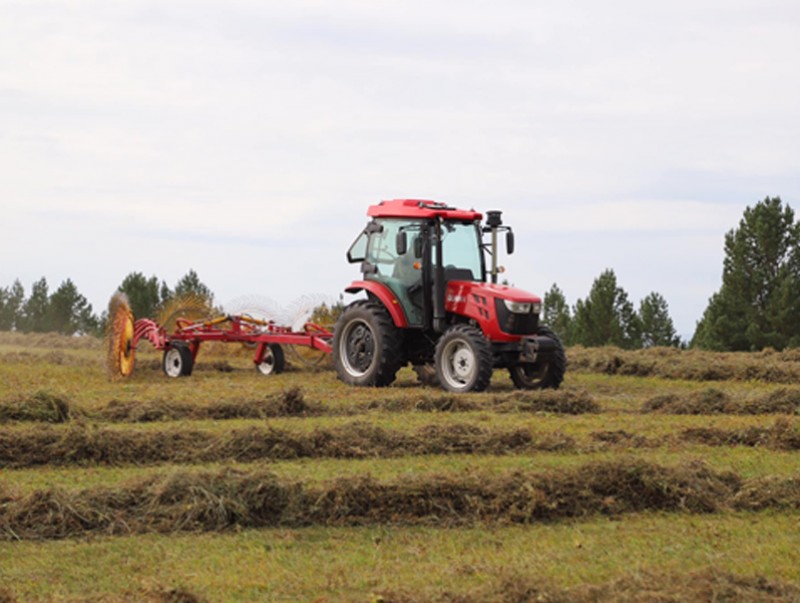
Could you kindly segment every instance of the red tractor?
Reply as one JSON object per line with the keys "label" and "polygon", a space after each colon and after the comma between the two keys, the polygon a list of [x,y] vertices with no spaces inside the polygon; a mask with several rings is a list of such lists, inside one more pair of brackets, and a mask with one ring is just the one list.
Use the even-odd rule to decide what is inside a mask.
{"label": "red tractor", "polygon": [[[422,382],[437,382],[450,392],[482,391],[489,385],[493,368],[507,368],[516,388],[558,388],[563,379],[567,362],[563,347],[555,333],[538,323],[542,299],[523,290],[497,284],[498,232],[505,232],[507,253],[513,253],[514,241],[512,229],[502,226],[501,211],[488,211],[485,226],[480,212],[457,209],[438,202],[422,200],[391,200],[368,208],[370,220],[346,254],[350,263],[360,263],[363,279],[352,283],[346,290],[350,293],[365,292],[368,298],[350,303],[336,323],[332,345],[333,362],[340,379],[348,384],[366,386],[389,386],[400,368],[411,362]],[[490,234],[491,242],[484,245],[483,234]],[[487,269],[485,254],[491,255],[491,267]]]}

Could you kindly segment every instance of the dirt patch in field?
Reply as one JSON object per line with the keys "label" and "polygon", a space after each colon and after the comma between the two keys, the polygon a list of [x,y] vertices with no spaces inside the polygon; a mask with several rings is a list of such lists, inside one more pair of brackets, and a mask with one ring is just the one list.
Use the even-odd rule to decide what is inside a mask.
{"label": "dirt patch in field", "polygon": [[610,462],[591,463],[578,468],[537,474],[521,472],[496,475],[477,473],[407,477],[386,483],[368,476],[338,479],[324,484],[307,484],[278,477],[262,468],[246,472],[228,469],[213,473],[177,472],[136,481],[117,488],[97,488],[80,491],[48,489],[9,499],[0,508],[0,537],[7,539],[52,539],[76,536],[92,532],[111,534],[188,531],[216,531],[242,527],[325,525],[415,524],[455,526],[484,522],[530,523],[601,514],[613,515],[650,510],[707,513],[723,510],[741,487],[741,480],[733,474],[716,472],[699,463],[669,468],[636,460],[622,460]]}
{"label": "dirt patch in field", "polygon": [[716,428],[692,428],[684,430],[680,437],[685,441],[714,446],[739,446],[762,447],[777,450],[800,450],[800,432],[792,422],[785,419],[777,419],[772,426],[765,427],[753,426],[735,430]]}
{"label": "dirt patch in field", "polygon": [[420,594],[411,592],[382,592],[379,596],[382,603],[474,603],[654,603],[738,602],[773,603],[793,603],[800,600],[800,587],[794,583],[768,579],[760,576],[741,576],[710,569],[686,574],[670,574],[651,572],[639,572],[601,585],[583,585],[567,589],[554,586],[540,576],[517,575],[503,576],[487,580],[488,584],[464,593],[445,592]]}
{"label": "dirt patch in field", "polygon": [[430,425],[408,432],[384,429],[365,422],[354,422],[345,425],[299,433],[267,427],[254,427],[218,434],[182,428],[158,430],[117,430],[74,424],[64,429],[41,427],[25,430],[0,431],[0,466],[19,468],[43,465],[144,465],[168,462],[185,463],[204,463],[226,461],[250,462],[267,459],[323,458],[384,458],[408,455],[437,454],[499,454],[535,450],[565,450],[575,446],[572,438],[557,433],[533,437],[530,431],[522,428],[503,429],[467,424]]}
{"label": "dirt patch in field", "polygon": [[52,423],[62,423],[68,421],[70,416],[70,404],[65,396],[44,390],[39,390],[29,395],[13,397],[0,402],[0,423],[15,421],[26,421]]}

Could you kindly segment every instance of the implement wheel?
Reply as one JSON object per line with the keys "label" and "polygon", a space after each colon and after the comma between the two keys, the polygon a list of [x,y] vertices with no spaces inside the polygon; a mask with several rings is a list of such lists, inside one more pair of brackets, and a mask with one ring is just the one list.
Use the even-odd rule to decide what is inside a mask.
{"label": "implement wheel", "polygon": [[473,326],[464,324],[457,324],[447,330],[437,343],[435,357],[436,374],[441,385],[445,390],[456,393],[485,390],[490,383],[493,367],[493,359],[491,347],[481,331]]}
{"label": "implement wheel", "polygon": [[402,350],[402,332],[396,328],[386,309],[379,303],[363,300],[352,303],[348,306],[337,321],[334,331],[332,347],[333,362],[339,379],[348,384],[359,386],[386,386],[393,382],[397,372],[403,363]]}
{"label": "implement wheel", "polygon": [[189,376],[192,374],[194,359],[191,351],[187,345],[181,341],[175,341],[164,352],[162,366],[164,373],[169,377],[173,378]]}
{"label": "implement wheel", "polygon": [[551,338],[557,344],[552,360],[532,363],[521,363],[509,367],[510,376],[517,389],[543,389],[550,388],[557,389],[563,381],[566,370],[566,357],[562,343],[552,330],[545,327],[539,327],[537,334]]}
{"label": "implement wheel", "polygon": [[262,362],[255,365],[256,370],[260,373],[264,375],[278,374],[284,371],[285,365],[285,359],[283,350],[279,344],[269,344],[266,348]]}

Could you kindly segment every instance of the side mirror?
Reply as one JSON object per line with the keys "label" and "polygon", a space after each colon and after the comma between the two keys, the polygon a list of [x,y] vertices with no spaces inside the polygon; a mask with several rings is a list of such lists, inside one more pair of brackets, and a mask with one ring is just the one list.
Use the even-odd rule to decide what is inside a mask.
{"label": "side mirror", "polygon": [[507,252],[510,256],[514,251],[514,232],[510,230],[506,232],[506,242]]}
{"label": "side mirror", "polygon": [[406,254],[408,246],[407,235],[404,230],[400,230],[396,236],[396,251],[397,255],[402,255]]}

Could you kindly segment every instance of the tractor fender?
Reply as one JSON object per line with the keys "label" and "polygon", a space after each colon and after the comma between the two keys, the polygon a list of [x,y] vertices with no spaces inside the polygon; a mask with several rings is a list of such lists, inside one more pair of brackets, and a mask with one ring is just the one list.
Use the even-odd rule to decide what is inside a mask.
{"label": "tractor fender", "polygon": [[399,301],[392,291],[384,284],[372,281],[354,281],[344,290],[348,293],[356,293],[364,291],[378,299],[388,311],[392,319],[395,326],[399,328],[408,328],[408,322],[404,311]]}

